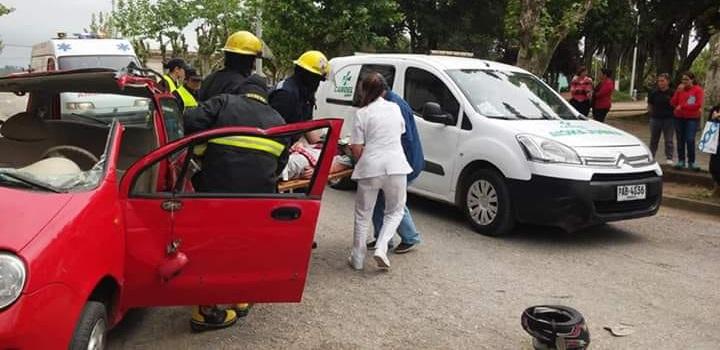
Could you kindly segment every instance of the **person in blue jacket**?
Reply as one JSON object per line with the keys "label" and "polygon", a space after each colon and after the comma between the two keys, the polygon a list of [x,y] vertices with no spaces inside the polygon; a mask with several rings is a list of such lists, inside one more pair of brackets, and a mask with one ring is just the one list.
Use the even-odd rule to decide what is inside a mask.
{"label": "person in blue jacket", "polygon": [[[424,157],[422,147],[411,107],[404,99],[390,89],[385,81],[386,94],[384,98],[389,101],[398,104],[404,119],[406,132],[402,136],[401,141],[404,152],[408,162],[413,170],[407,177],[408,185],[413,180],[417,178],[424,169]],[[404,216],[398,228],[398,233],[401,238],[401,242],[393,251],[397,254],[407,253],[416,247],[421,242],[420,237],[409,210],[406,204],[404,211]],[[380,231],[382,227],[385,207],[384,195],[380,191],[373,214],[374,236],[376,239],[366,245],[369,250],[375,249],[375,245]]]}

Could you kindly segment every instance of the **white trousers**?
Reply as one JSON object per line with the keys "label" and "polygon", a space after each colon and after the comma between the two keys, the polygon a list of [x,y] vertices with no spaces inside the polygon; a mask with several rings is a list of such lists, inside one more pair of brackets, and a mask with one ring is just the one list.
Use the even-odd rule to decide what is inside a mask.
{"label": "white trousers", "polygon": [[376,177],[358,180],[358,185],[355,206],[355,216],[353,246],[351,257],[351,263],[357,269],[362,269],[367,251],[366,241],[372,227],[372,217],[379,190],[384,191],[385,207],[383,225],[376,242],[376,255],[386,256],[389,243],[397,229],[403,217],[407,193],[407,175],[384,175]]}

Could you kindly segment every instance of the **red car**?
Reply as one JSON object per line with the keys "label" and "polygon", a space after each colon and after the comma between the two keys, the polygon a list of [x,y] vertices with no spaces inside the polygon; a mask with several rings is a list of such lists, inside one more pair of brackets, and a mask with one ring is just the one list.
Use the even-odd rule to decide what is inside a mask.
{"label": "red car", "polygon": [[[0,124],[0,332],[0,348],[43,349],[102,349],[107,330],[119,322],[128,309],[140,307],[248,302],[299,302],[302,296],[321,199],[342,124],[341,120],[328,119],[264,130],[237,127],[216,129],[184,137],[181,114],[173,96],[158,89],[153,78],[108,70],[89,70],[19,75],[0,79],[0,96],[23,99],[22,110]],[[193,192],[191,178],[200,166],[191,149],[213,138],[232,136],[275,139],[316,129],[326,129],[327,135],[321,160],[307,193],[211,194]],[[134,101],[129,106],[94,111],[91,103],[61,106],[63,92],[78,96],[109,97]]]}

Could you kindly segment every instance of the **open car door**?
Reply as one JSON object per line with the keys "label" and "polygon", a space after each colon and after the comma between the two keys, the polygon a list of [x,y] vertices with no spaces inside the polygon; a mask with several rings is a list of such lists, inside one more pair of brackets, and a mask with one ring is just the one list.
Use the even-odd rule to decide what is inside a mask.
{"label": "open car door", "polygon": [[[183,138],[153,151],[128,169],[120,183],[120,195],[125,214],[126,248],[125,282],[122,300],[125,307],[207,304],[222,304],[242,302],[299,302],[302,298],[321,201],[343,122],[337,119],[324,119],[263,130],[238,127],[215,129]],[[212,139],[231,137],[263,138],[267,140],[287,140],[292,136],[319,129],[325,130],[327,135],[307,193],[204,193],[194,190],[191,184],[193,170],[201,167],[202,160],[193,157],[193,148]],[[151,179],[162,163],[183,158],[181,169],[176,167],[173,186],[143,186],[144,179]]]}

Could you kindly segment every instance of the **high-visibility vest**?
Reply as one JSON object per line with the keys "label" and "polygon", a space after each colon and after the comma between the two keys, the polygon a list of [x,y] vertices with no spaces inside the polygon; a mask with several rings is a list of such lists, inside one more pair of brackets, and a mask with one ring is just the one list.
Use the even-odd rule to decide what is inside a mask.
{"label": "high-visibility vest", "polygon": [[174,79],[167,74],[164,74],[162,77],[164,81],[165,81],[169,92],[171,93],[178,89],[177,85]]}
{"label": "high-visibility vest", "polygon": [[184,85],[183,85],[176,89],[176,91],[182,100],[185,109],[194,108],[198,106],[198,103],[194,96],[188,91]]}

